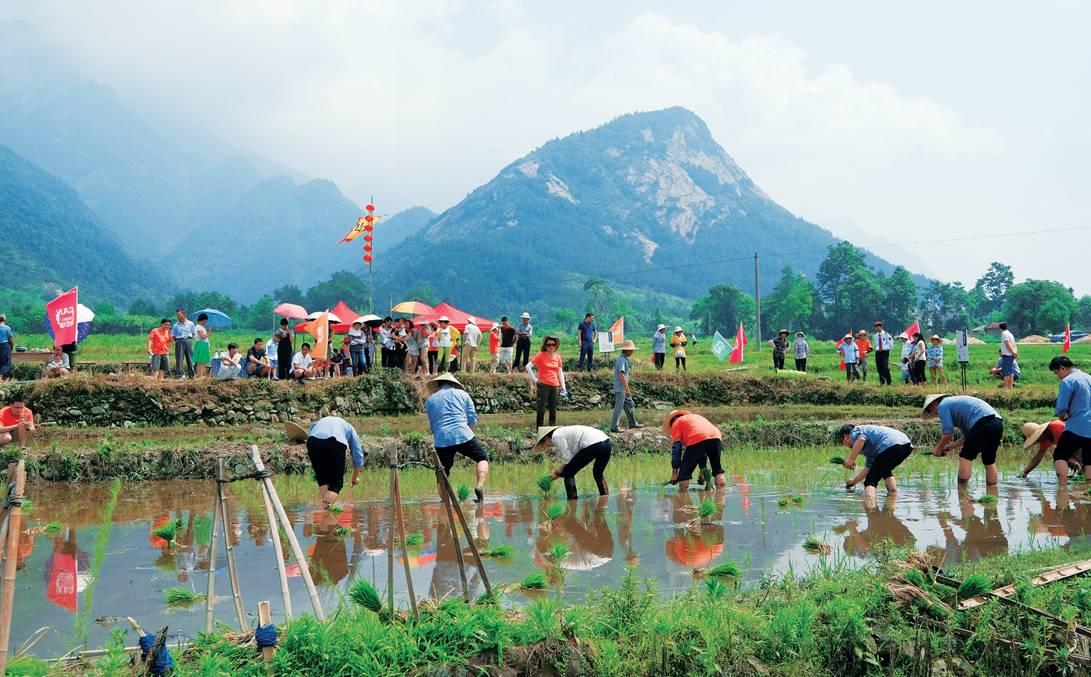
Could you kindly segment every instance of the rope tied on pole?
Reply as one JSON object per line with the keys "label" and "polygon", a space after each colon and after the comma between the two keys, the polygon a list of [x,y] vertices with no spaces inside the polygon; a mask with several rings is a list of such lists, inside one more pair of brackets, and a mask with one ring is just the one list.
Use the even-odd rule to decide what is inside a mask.
{"label": "rope tied on pole", "polygon": [[5,500],[4,505],[5,509],[23,506],[25,498],[23,495],[14,495],[9,493]]}
{"label": "rope tied on pole", "polygon": [[255,630],[254,634],[254,638],[257,644],[258,648],[278,647],[278,632],[276,626],[271,623],[266,625],[258,625]]}
{"label": "rope tied on pole", "polygon": [[266,467],[261,470],[257,470],[249,473],[237,475],[226,478],[217,478],[216,481],[222,484],[227,484],[249,479],[261,480],[274,477],[274,473]]}

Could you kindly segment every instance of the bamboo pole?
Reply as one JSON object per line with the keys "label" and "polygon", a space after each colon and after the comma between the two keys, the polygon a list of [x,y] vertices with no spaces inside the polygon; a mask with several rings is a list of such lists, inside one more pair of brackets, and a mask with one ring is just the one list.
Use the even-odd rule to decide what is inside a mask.
{"label": "bamboo pole", "polygon": [[388,605],[392,614],[394,610],[394,567],[395,549],[394,544],[396,528],[395,521],[396,488],[395,484],[396,462],[396,451],[392,449],[389,458],[391,459],[390,466],[390,529],[388,537],[387,587]]}
{"label": "bamboo pole", "polygon": [[[14,594],[15,590],[14,586],[18,556],[18,543],[21,532],[22,516],[22,506],[17,502],[8,510],[8,531],[5,547],[5,559],[3,563],[3,588],[0,597],[0,675],[5,674],[8,656]],[[21,502],[25,487],[25,461],[20,457],[15,468],[15,485],[10,498]]]}
{"label": "bamboo pole", "polygon": [[[300,567],[302,577],[307,588],[315,615],[318,620],[325,620],[325,616],[313,581],[305,555],[297,539],[287,514],[284,509],[274,485],[269,477],[263,477],[262,482],[272,501],[277,514],[284,526],[287,537],[294,556]],[[251,445],[251,457],[258,472],[264,472],[265,467],[256,445]]]}
{"label": "bamboo pole", "polygon": [[406,540],[406,535],[404,515],[402,508],[400,489],[400,480],[397,467],[397,453],[395,449],[392,472],[394,477],[394,491],[396,510],[395,516],[403,553],[403,565],[411,606],[415,619],[419,621],[419,612],[408,559],[409,555]]}
{"label": "bamboo pole", "polygon": [[451,504],[456,498],[449,493],[449,486],[446,482],[446,475],[439,460],[438,454],[434,452],[434,456],[436,464],[435,469],[440,496],[446,512],[449,526],[451,530],[457,562],[459,569],[464,599],[468,604],[470,600],[469,588],[461,546],[459,542],[458,532],[453,514]]}
{"label": "bamboo pole", "polygon": [[[292,615],[291,601],[282,545],[279,532],[279,524],[268,492],[263,485],[261,489],[267,518],[270,526],[270,532],[277,566],[285,618],[290,619]],[[291,524],[284,524],[285,531],[291,528]]]}
{"label": "bamboo pole", "polygon": [[216,549],[221,518],[221,505],[219,499],[219,484],[217,481],[217,494],[214,504],[209,553],[208,577],[206,591],[206,606],[205,633],[211,633],[213,629],[214,619],[213,599],[215,595],[215,583]]}
{"label": "bamboo pole", "polygon": [[[14,481],[14,477],[15,469],[17,466],[16,462],[10,462],[8,466],[5,484],[4,485],[4,496],[6,497],[12,488],[12,484]],[[6,505],[0,503],[0,517],[3,517],[7,515],[7,510]],[[5,542],[0,538],[0,543]]]}
{"label": "bamboo pole", "polygon": [[[270,601],[260,601],[258,604],[258,613],[259,625],[264,626],[272,623],[272,619],[270,605]],[[262,647],[262,653],[264,661],[268,666],[271,662],[277,647]]]}
{"label": "bamboo pole", "polygon": [[[227,508],[226,498],[222,483],[217,481],[217,494],[221,508],[223,523],[223,530],[227,559],[229,580],[231,587],[233,599],[240,631],[245,631],[248,627],[241,596],[241,592],[236,569],[234,551],[231,541],[229,522],[229,514]],[[218,479],[224,479],[223,458],[218,460]]]}
{"label": "bamboo pole", "polygon": [[[492,596],[492,588],[487,575],[486,571],[475,542],[469,528],[463,512],[448,478],[446,473],[440,472],[442,480],[466,538],[468,544],[482,578],[483,583],[486,590],[486,594],[490,597]],[[437,453],[433,448],[434,460],[438,465],[440,461]],[[456,536],[456,543],[459,541]]]}

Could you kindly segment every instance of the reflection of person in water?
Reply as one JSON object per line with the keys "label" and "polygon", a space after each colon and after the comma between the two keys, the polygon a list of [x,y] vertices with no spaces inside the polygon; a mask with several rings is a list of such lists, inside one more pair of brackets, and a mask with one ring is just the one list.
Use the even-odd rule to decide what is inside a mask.
{"label": "reflection of person in water", "polygon": [[317,571],[321,583],[328,585],[335,585],[347,577],[349,570],[345,540],[333,534],[333,530],[339,526],[337,516],[325,511],[319,511],[315,514],[312,529],[317,538],[308,550],[311,559],[312,569]]}
{"label": "reflection of person in water", "polygon": [[634,550],[632,531],[634,510],[636,499],[636,493],[630,489],[621,489],[616,495],[617,523],[619,544],[625,551],[626,564],[633,566],[639,565],[639,554]]}
{"label": "reflection of person in water", "polygon": [[848,554],[860,557],[867,556],[875,546],[888,542],[896,546],[910,546],[915,540],[913,534],[894,514],[895,501],[893,496],[888,495],[881,509],[873,507],[866,510],[867,520],[867,528],[861,532],[858,528],[858,523],[856,519],[851,520],[841,527],[835,529],[835,533],[845,533],[844,549]]}
{"label": "reflection of person in water", "polygon": [[[540,532],[535,545],[535,560],[546,569],[551,564],[558,564],[563,570],[588,570],[598,568],[613,559],[614,549],[613,537],[605,518],[608,498],[603,495],[594,499],[584,499],[578,510],[571,510],[563,517],[554,521],[552,531]],[[569,554],[559,563],[552,563],[544,556],[554,543],[563,543],[569,548]]]}
{"label": "reflection of person in water", "polygon": [[1042,515],[1030,519],[1031,533],[1047,533],[1052,536],[1069,538],[1070,543],[1074,541],[1087,542],[1088,525],[1091,524],[1091,516],[1088,512],[1087,504],[1081,501],[1071,502],[1071,495],[1065,490],[1058,490],[1055,507],[1041,490],[1034,486],[1031,491],[1042,506]]}
{"label": "reflection of person in water", "polygon": [[[973,561],[988,556],[1008,553],[1009,545],[1001,523],[994,506],[982,506],[983,516],[979,518],[975,512],[978,506],[970,496],[966,484],[959,484],[958,495],[961,518],[952,520],[948,513],[940,513],[937,517],[947,542],[943,563],[943,567],[950,567],[962,561]],[[960,545],[951,528],[951,521],[965,532],[965,537]],[[994,496],[998,495],[996,487],[990,484],[987,488],[987,493]]]}
{"label": "reflection of person in water", "polygon": [[[673,521],[675,525],[673,536],[667,539],[665,546],[666,555],[673,561],[687,568],[707,567],[724,553],[724,528],[722,524],[713,526],[703,526],[698,530],[693,530],[686,527],[684,523],[693,518],[694,514],[685,508],[691,505],[688,494],[678,494],[671,497]],[[722,510],[726,493],[717,491],[714,495],[719,509]]]}

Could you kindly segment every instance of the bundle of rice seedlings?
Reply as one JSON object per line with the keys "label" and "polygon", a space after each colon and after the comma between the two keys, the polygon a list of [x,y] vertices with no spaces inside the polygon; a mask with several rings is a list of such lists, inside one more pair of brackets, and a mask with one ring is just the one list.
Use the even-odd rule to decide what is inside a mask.
{"label": "bundle of rice seedlings", "polygon": [[702,501],[698,507],[698,516],[702,519],[706,519],[712,516],[716,510],[715,502],[711,498],[707,498]]}
{"label": "bundle of rice seedlings", "polygon": [[958,589],[958,599],[964,600],[979,596],[992,591],[991,584],[989,579],[981,575],[975,574],[969,576],[963,580]]}
{"label": "bundle of rice seedlings", "polygon": [[511,558],[515,552],[513,546],[505,544],[500,544],[483,550],[479,554],[483,557],[490,557],[500,559]]}
{"label": "bundle of rice seedlings", "polygon": [[846,459],[840,456],[832,456],[829,460],[830,464],[838,465],[842,465]]}
{"label": "bundle of rice seedlings", "polygon": [[164,600],[168,605],[179,606],[185,606],[193,604],[202,600],[206,597],[202,594],[196,593],[188,589],[179,587],[174,587],[165,591]]}
{"label": "bundle of rice seedlings", "polygon": [[742,575],[739,566],[733,561],[727,560],[707,571],[708,575],[715,578],[738,578]]}
{"label": "bundle of rice seedlings", "polygon": [[176,520],[169,522],[158,528],[153,533],[155,536],[160,538],[169,543],[174,541],[177,534],[177,530],[183,526],[183,521],[181,518],[177,518]]}
{"label": "bundle of rice seedlings", "polygon": [[548,553],[550,560],[555,564],[560,564],[568,555],[570,551],[568,547],[565,543],[554,543],[551,547]]}
{"label": "bundle of rice seedlings", "polygon": [[367,580],[361,579],[357,579],[348,587],[348,597],[356,604],[377,614],[381,612],[382,608],[382,603],[376,590]]}
{"label": "bundle of rice seedlings", "polygon": [[331,535],[332,535],[338,538],[346,538],[352,534],[352,530],[347,527],[338,525],[331,530]]}
{"label": "bundle of rice seedlings", "polygon": [[952,609],[942,602],[934,599],[919,587],[911,584],[892,581],[885,585],[898,607],[917,606],[924,608],[927,612],[938,618],[945,619],[952,615]]}
{"label": "bundle of rice seedlings", "polygon": [[55,522],[50,522],[41,528],[41,533],[49,536],[53,536],[59,534],[63,529],[62,524]]}
{"label": "bundle of rice seedlings", "polygon": [[520,584],[521,588],[529,590],[541,590],[546,588],[547,584],[547,579],[544,573],[540,572],[536,572],[527,576]]}
{"label": "bundle of rice seedlings", "polygon": [[992,505],[996,504],[998,499],[995,495],[987,494],[977,498],[977,502],[983,505]]}
{"label": "bundle of rice seedlings", "polygon": [[411,533],[407,535],[405,541],[405,545],[410,546],[421,545],[424,540],[423,534],[419,533]]}
{"label": "bundle of rice seedlings", "polygon": [[827,555],[832,552],[831,546],[821,541],[814,535],[811,535],[806,537],[803,543],[803,548],[815,554]]}
{"label": "bundle of rice seedlings", "polygon": [[924,574],[918,569],[909,569],[902,574],[902,576],[906,582],[919,588],[924,588],[927,584],[927,580]]}
{"label": "bundle of rice seedlings", "polygon": [[565,515],[566,507],[563,503],[557,502],[548,504],[545,511],[547,517],[550,521],[554,521]]}
{"label": "bundle of rice seedlings", "polygon": [[460,484],[456,490],[456,495],[459,502],[463,502],[467,500],[472,493],[472,489],[468,485],[464,484]]}
{"label": "bundle of rice seedlings", "polygon": [[553,479],[551,475],[544,475],[539,477],[537,481],[537,485],[543,492],[547,494],[551,492],[552,488]]}
{"label": "bundle of rice seedlings", "polygon": [[339,514],[343,512],[344,508],[342,504],[338,503],[335,503],[327,506],[326,510],[331,513],[335,514]]}

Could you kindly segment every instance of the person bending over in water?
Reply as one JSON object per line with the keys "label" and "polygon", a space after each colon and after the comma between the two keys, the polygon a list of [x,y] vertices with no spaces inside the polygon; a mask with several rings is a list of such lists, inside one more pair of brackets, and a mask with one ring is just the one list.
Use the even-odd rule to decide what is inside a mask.
{"label": "person bending over in water", "polygon": [[671,484],[677,484],[681,491],[686,491],[693,472],[706,458],[709,462],[716,486],[725,486],[724,471],[721,465],[722,441],[722,432],[713,424],[702,416],[683,410],[671,411],[663,420],[663,429],[672,441],[672,469]]}
{"label": "person bending over in water", "polygon": [[475,489],[475,499],[478,504],[484,501],[483,488],[489,472],[488,455],[476,438],[473,428],[477,421],[476,411],[472,400],[459,381],[452,374],[442,374],[427,382],[426,387],[430,394],[424,404],[429,423],[434,439],[434,445],[446,475],[450,475],[456,454],[463,455],[476,463],[477,483]]}
{"label": "person bending over in water", "polygon": [[306,443],[308,455],[318,484],[319,496],[326,508],[338,501],[338,496],[343,486],[346,466],[346,452],[351,449],[354,468],[351,482],[353,486],[358,484],[360,472],[365,460],[365,456],[359,436],[353,427],[341,417],[328,416],[318,420],[310,427]]}
{"label": "person bending over in water", "polygon": [[854,477],[846,482],[846,489],[851,489],[862,480],[865,488],[865,503],[874,504],[876,497],[876,488],[879,481],[884,480],[888,494],[896,494],[896,483],[893,473],[894,469],[911,455],[913,447],[909,439],[902,431],[887,426],[845,424],[840,429],[841,443],[851,450],[850,456],[843,461],[843,466],[850,470],[856,469],[856,458],[862,454],[865,459],[865,467]]}
{"label": "person bending over in water", "polygon": [[575,475],[589,463],[594,462],[592,472],[601,497],[609,494],[608,486],[604,477],[604,470],[610,460],[612,450],[609,436],[597,428],[581,425],[538,428],[537,440],[532,450],[538,454],[551,446],[558,451],[562,464],[550,473],[553,479],[563,478],[567,499],[575,501],[578,497],[576,488]]}

